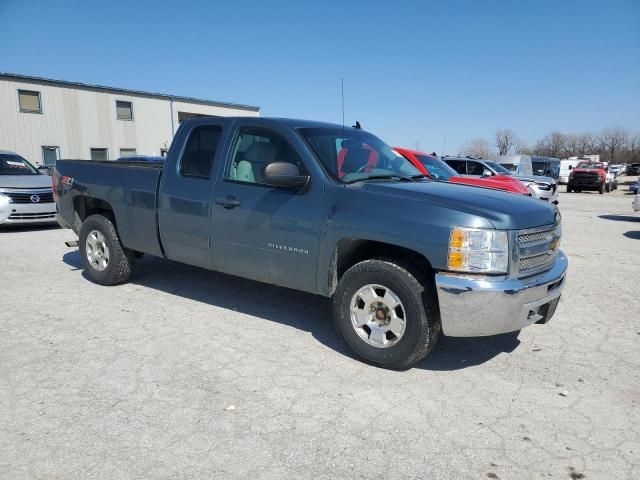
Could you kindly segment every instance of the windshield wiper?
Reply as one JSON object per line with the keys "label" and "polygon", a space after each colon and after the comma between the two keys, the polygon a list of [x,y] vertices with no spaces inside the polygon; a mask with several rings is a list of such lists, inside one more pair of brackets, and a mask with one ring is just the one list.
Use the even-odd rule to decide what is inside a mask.
{"label": "windshield wiper", "polygon": [[414,179],[421,179],[426,178],[430,179],[433,178],[429,175],[423,174],[415,174],[417,175],[413,175],[409,178]]}
{"label": "windshield wiper", "polygon": [[372,180],[385,179],[396,179],[400,181],[411,182],[417,181],[413,177],[409,177],[400,175],[392,174],[386,174],[382,175],[374,175],[356,179],[350,180],[343,183],[350,184],[362,181]]}

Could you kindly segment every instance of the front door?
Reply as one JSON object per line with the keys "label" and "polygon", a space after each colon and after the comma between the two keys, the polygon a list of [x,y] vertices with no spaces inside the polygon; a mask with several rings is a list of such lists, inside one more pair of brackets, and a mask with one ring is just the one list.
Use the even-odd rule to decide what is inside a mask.
{"label": "front door", "polygon": [[315,291],[317,262],[323,215],[323,191],[321,182],[313,179],[305,191],[297,192],[266,185],[262,176],[265,165],[274,161],[295,163],[303,174],[308,172],[300,156],[286,137],[289,132],[278,132],[267,128],[246,126],[240,129],[231,146],[230,153],[222,181],[215,187],[214,222],[214,246],[213,250],[216,267],[228,273],[278,285],[293,287],[302,290]]}
{"label": "front door", "polygon": [[183,151],[180,153],[175,172],[164,172],[159,198],[159,224],[162,243],[167,258],[202,267],[212,267],[210,248],[211,244],[210,229],[212,214],[211,202],[212,190],[212,172],[222,132],[222,124],[209,123],[195,127],[190,132]]}

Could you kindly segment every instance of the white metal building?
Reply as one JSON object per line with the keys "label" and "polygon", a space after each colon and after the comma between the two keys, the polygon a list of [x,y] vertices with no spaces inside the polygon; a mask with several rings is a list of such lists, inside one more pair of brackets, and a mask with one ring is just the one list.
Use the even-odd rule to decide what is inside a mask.
{"label": "white metal building", "polygon": [[164,155],[181,121],[197,116],[259,116],[259,107],[177,96],[26,76],[0,72],[0,149],[16,152],[37,165],[50,165],[60,158],[83,159],[113,159],[134,154],[143,155]]}

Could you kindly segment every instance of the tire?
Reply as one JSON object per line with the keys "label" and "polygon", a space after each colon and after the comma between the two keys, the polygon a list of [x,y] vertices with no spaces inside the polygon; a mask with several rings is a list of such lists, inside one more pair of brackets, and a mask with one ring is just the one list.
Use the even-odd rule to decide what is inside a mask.
{"label": "tire", "polygon": [[612,185],[613,184],[609,183],[605,185],[605,192],[609,193],[610,192],[612,191]]}
{"label": "tire", "polygon": [[[424,277],[418,270],[407,264],[393,260],[373,259],[361,262],[351,267],[342,277],[333,296],[333,313],[337,330],[356,355],[371,364],[390,369],[406,369],[423,359],[432,349],[436,342],[440,332],[440,323],[436,292],[432,281]],[[402,334],[397,338],[393,332],[386,332],[382,342],[387,342],[387,346],[373,345],[374,331],[370,329],[367,339],[367,326],[357,327],[355,321],[355,309],[362,305],[358,311],[371,316],[372,321],[378,321],[375,313],[359,295],[361,291],[368,289],[371,285],[378,287],[373,290],[379,295],[384,292],[383,302],[389,297],[399,300],[399,306],[394,310],[396,319],[402,313],[404,329]]]}
{"label": "tire", "polygon": [[567,186],[566,192],[568,193],[572,193],[573,189],[571,187]]}
{"label": "tire", "polygon": [[[84,271],[89,280],[95,283],[106,286],[122,283],[129,279],[132,272],[134,257],[134,252],[123,247],[112,219],[99,213],[88,217],[81,226],[79,234],[79,248]],[[102,251],[102,257],[95,253]],[[98,244],[98,249],[92,246]],[[87,241],[91,234],[91,240]]]}
{"label": "tire", "polygon": [[605,193],[605,183],[603,182],[600,186],[598,191],[600,195]]}

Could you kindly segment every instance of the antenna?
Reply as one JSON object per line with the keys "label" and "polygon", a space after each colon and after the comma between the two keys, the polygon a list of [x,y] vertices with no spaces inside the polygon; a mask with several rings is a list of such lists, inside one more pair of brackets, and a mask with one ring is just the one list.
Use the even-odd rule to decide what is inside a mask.
{"label": "antenna", "polygon": [[446,134],[443,134],[443,138],[442,151],[442,155],[445,155],[446,136]]}
{"label": "antenna", "polygon": [[341,77],[341,91],[342,111],[342,121],[343,135],[344,133],[345,118],[344,89],[344,79],[345,78]]}

